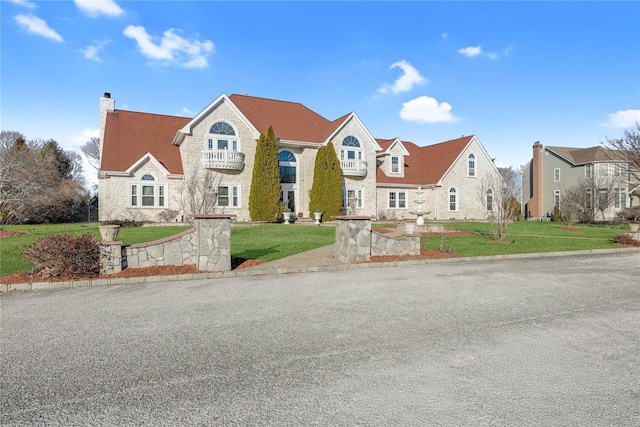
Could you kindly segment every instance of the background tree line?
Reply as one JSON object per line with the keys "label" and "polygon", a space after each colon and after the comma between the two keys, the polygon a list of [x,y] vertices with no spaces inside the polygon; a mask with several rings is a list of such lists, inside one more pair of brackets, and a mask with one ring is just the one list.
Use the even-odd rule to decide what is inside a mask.
{"label": "background tree line", "polygon": [[88,217],[90,198],[89,193],[85,187],[81,156],[76,152],[63,150],[54,139],[44,140],[40,139],[28,140],[18,131],[0,131],[0,224],[13,224],[50,222],[54,223],[87,221]]}

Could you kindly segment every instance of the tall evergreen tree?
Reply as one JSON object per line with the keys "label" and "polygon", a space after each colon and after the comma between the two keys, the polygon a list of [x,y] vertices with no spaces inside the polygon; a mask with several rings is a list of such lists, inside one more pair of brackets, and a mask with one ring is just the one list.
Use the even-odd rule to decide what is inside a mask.
{"label": "tall evergreen tree", "polygon": [[283,212],[283,205],[281,199],[281,189],[279,163],[277,141],[271,125],[268,130],[267,135],[261,134],[257,145],[255,157],[249,201],[249,210],[251,221],[260,221],[275,222],[279,219]]}
{"label": "tall evergreen tree", "polygon": [[323,212],[323,218],[328,219],[334,218],[342,213],[343,196],[342,187],[342,173],[339,160],[331,140],[327,145],[319,148],[314,167],[314,178],[311,191],[309,208],[311,212],[318,210]]}

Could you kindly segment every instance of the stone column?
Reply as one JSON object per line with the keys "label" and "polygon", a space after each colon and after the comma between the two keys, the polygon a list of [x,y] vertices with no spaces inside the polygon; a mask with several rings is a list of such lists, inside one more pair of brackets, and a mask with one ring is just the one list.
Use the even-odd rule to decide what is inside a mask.
{"label": "stone column", "polygon": [[100,274],[114,274],[122,271],[122,241],[100,241]]}
{"label": "stone column", "polygon": [[193,215],[197,238],[197,266],[198,270],[207,271],[231,271],[231,219],[236,215],[214,214],[208,215]]}
{"label": "stone column", "polygon": [[371,256],[371,218],[364,216],[336,216],[337,223],[336,228],[336,259],[341,262],[348,263],[352,263],[369,261]]}

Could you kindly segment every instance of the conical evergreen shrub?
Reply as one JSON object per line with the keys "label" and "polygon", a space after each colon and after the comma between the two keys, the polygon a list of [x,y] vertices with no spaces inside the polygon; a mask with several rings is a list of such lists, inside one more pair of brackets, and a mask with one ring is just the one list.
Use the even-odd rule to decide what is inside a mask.
{"label": "conical evergreen shrub", "polygon": [[310,198],[309,208],[312,213],[317,210],[323,212],[323,220],[332,219],[342,214],[342,174],[339,160],[331,140],[327,145],[319,148],[314,167],[314,178]]}
{"label": "conical evergreen shrub", "polygon": [[249,213],[252,221],[256,221],[277,222],[283,211],[283,206],[280,199],[281,191],[280,175],[277,142],[273,129],[270,125],[267,135],[261,134],[257,144],[249,201]]}

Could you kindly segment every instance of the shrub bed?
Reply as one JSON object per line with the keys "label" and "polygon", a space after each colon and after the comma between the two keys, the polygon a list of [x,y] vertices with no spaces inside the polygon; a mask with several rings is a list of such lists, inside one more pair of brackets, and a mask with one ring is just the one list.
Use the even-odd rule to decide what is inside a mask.
{"label": "shrub bed", "polygon": [[67,234],[49,235],[38,241],[26,249],[23,254],[34,266],[34,272],[40,273],[43,278],[49,278],[59,276],[65,276],[71,278],[77,278],[95,275],[99,274],[99,268],[100,246],[94,235],[86,234],[79,236]]}

